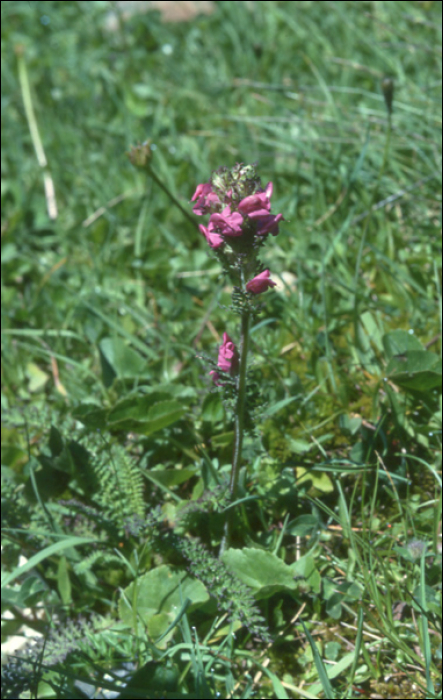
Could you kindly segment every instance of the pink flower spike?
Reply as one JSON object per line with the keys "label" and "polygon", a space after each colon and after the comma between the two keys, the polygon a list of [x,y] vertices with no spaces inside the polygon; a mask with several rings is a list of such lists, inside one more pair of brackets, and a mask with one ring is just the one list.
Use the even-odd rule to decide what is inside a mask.
{"label": "pink flower spike", "polygon": [[198,215],[203,215],[209,212],[212,205],[220,203],[218,196],[213,191],[210,183],[198,184],[191,201],[197,200],[193,208],[194,213]]}
{"label": "pink flower spike", "polygon": [[275,236],[279,233],[278,224],[279,221],[283,220],[283,215],[281,214],[275,215],[277,216],[271,215],[263,216],[258,219],[257,224],[258,227],[256,233],[260,236],[270,233]]}
{"label": "pink flower spike", "polygon": [[276,286],[276,283],[270,279],[270,270],[266,270],[259,274],[247,283],[246,286],[246,290],[254,294],[258,294],[268,290],[268,289]]}
{"label": "pink flower spike", "polygon": [[205,184],[200,184],[198,185],[194,194],[191,200],[192,201],[194,201],[199,198],[205,196],[211,192],[212,188],[210,183],[203,183]]}
{"label": "pink flower spike", "polygon": [[208,228],[202,225],[198,225],[201,232],[205,237],[208,243],[211,248],[216,249],[224,245],[223,237],[213,231],[213,227],[210,221]]}
{"label": "pink flower spike", "polygon": [[209,225],[220,234],[227,236],[242,236],[242,231],[241,226],[243,222],[243,217],[237,212],[231,213],[230,207],[226,206],[221,213],[213,213],[210,220]]}
{"label": "pink flower spike", "polygon": [[238,206],[238,210],[242,213],[252,217],[265,216],[269,214],[270,208],[270,201],[265,191],[246,196],[243,200],[241,200]]}
{"label": "pink flower spike", "polygon": [[218,367],[222,370],[231,374],[234,373],[237,368],[239,359],[237,350],[234,343],[226,332],[223,335],[223,342],[219,349],[218,362]]}

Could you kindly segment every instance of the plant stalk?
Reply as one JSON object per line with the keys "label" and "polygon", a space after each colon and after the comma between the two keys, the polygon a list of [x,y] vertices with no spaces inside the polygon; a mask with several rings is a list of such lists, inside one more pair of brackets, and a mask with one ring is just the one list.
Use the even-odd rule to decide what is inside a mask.
{"label": "plant stalk", "polygon": [[57,219],[58,213],[54,183],[48,167],[48,164],[40,134],[32,100],[30,84],[24,54],[24,46],[18,45],[15,49],[18,65],[18,75],[25,113],[31,138],[39,165],[43,174],[43,181],[48,215],[51,220]]}
{"label": "plant stalk", "polygon": [[196,221],[182,205],[171,191],[159,177],[151,167],[148,164],[146,167],[146,171],[148,174],[154,181],[165,193],[170,199],[173,203],[181,212],[192,224],[198,231],[198,225]]}
{"label": "plant stalk", "polygon": [[[247,360],[249,344],[250,311],[243,311],[241,318],[241,330],[239,358],[239,372],[237,378],[237,399],[234,420],[234,444],[231,475],[230,480],[230,493],[232,502],[235,500],[237,491],[241,462],[244,427],[244,418],[247,380],[246,376],[247,368]],[[228,512],[219,554],[221,556],[230,543],[232,532],[234,510],[232,507]]]}

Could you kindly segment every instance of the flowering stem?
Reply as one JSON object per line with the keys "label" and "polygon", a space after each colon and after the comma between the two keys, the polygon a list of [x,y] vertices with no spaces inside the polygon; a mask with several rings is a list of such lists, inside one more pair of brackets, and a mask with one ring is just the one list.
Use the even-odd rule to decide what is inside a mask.
{"label": "flowering stem", "polygon": [[151,167],[147,163],[146,170],[148,174],[165,193],[169,197],[173,203],[181,212],[192,224],[192,225],[198,229],[198,225],[195,220],[181,204],[171,191],[157,175]]}
{"label": "flowering stem", "polygon": [[[243,311],[241,318],[241,328],[239,368],[239,372],[237,376],[237,398],[234,419],[234,445],[230,483],[230,494],[233,502],[236,497],[241,461],[244,426],[244,416],[247,380],[246,377],[249,340],[250,311]],[[229,545],[231,539],[234,510],[231,508],[228,513],[223,536],[220,548],[220,557]]]}
{"label": "flowering stem", "polygon": [[237,379],[237,400],[235,414],[235,424],[234,447],[230,485],[230,492],[232,497],[235,498],[238,482],[243,439],[244,412],[246,391],[246,381],[247,359],[249,340],[249,335],[250,311],[243,311],[241,318],[240,360],[239,369],[239,373]]}

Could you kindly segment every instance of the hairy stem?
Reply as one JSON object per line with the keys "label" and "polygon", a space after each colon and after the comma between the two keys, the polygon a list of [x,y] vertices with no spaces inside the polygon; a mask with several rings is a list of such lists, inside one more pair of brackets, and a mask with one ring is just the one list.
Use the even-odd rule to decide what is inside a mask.
{"label": "hairy stem", "polygon": [[[234,445],[230,483],[230,488],[231,500],[234,501],[236,497],[241,461],[244,426],[244,417],[247,379],[246,378],[249,341],[250,311],[243,311],[241,318],[241,328],[239,370],[237,378],[237,399],[234,420]],[[220,548],[220,557],[229,545],[231,539],[234,509],[232,508],[228,511],[224,534]]]}

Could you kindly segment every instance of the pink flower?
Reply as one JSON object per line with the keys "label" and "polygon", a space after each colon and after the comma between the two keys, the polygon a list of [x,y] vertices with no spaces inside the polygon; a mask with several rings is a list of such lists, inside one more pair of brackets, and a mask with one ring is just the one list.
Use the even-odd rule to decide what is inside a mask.
{"label": "pink flower", "polygon": [[212,224],[210,220],[208,227],[202,225],[198,225],[201,232],[205,237],[210,247],[215,249],[221,247],[224,243],[223,237],[214,232]]}
{"label": "pink flower", "polygon": [[197,200],[193,208],[194,214],[201,215],[208,213],[213,205],[221,203],[218,197],[213,191],[210,183],[198,184],[191,201]]}
{"label": "pink flower", "polygon": [[247,215],[252,218],[268,215],[270,210],[270,198],[272,194],[273,185],[270,181],[265,190],[248,196],[241,200],[238,206],[239,211]]}
{"label": "pink flower", "polygon": [[[223,333],[223,342],[219,349],[218,362],[218,366],[223,372],[227,372],[232,375],[236,373],[238,366],[239,358],[237,350],[235,345],[227,333]],[[215,370],[211,370],[209,373],[214,382],[217,386],[222,386],[225,384],[220,381],[221,377],[219,373]]]}
{"label": "pink flower", "polygon": [[213,213],[210,219],[209,225],[213,227],[213,230],[217,230],[221,234],[227,236],[241,236],[242,234],[241,224],[243,223],[243,217],[237,212],[231,213],[230,207],[226,206],[221,213]]}
{"label": "pink flower", "polygon": [[203,196],[205,196],[210,192],[212,192],[212,188],[210,183],[204,183],[198,185],[194,194],[191,200],[192,201],[194,201],[199,198]]}
{"label": "pink flower", "polygon": [[268,289],[276,286],[276,283],[270,279],[270,270],[266,270],[259,274],[247,283],[246,286],[246,290],[254,294],[258,294],[268,290]]}
{"label": "pink flower", "polygon": [[270,214],[266,216],[261,216],[257,221],[257,225],[258,227],[256,231],[257,235],[261,236],[270,233],[273,235],[277,235],[279,232],[278,226],[278,222],[283,219],[283,214],[271,215]]}
{"label": "pink flower", "polygon": [[210,376],[212,376],[212,378],[216,386],[223,386],[223,383],[219,381],[220,377],[219,373],[214,370],[211,370],[209,373]]}
{"label": "pink flower", "polygon": [[234,343],[226,332],[223,333],[223,342],[219,349],[218,362],[218,367],[225,372],[234,373],[238,365],[238,353]]}

